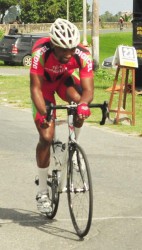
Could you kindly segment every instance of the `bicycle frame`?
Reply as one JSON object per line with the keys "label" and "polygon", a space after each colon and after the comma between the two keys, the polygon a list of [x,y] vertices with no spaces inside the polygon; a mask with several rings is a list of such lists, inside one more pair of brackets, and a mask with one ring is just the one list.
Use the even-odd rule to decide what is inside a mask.
{"label": "bicycle frame", "polygon": [[[49,190],[49,199],[51,202],[52,211],[46,214],[48,219],[53,219],[57,213],[59,202],[60,193],[65,192],[67,193],[68,203],[71,219],[75,230],[80,238],[82,238],[87,235],[90,229],[92,220],[93,208],[93,189],[92,184],[91,173],[88,160],[85,152],[81,146],[76,142],[76,136],[74,124],[74,116],[76,113],[77,104],[72,103],[71,105],[64,105],[52,106],[47,109],[47,120],[52,119],[52,113],[54,109],[66,109],[68,118],[67,125],[68,123],[68,139],[66,143],[63,143],[59,140],[57,140],[56,133],[56,127],[57,123],[55,120],[55,134],[54,139],[52,145],[53,151],[51,159],[54,158],[54,164],[51,163],[51,168],[52,174],[48,176],[47,182]],[[100,123],[102,126],[105,122],[105,120],[108,115],[108,110],[106,101],[104,104],[90,104],[89,107],[101,108],[102,112],[102,120]]]}
{"label": "bicycle frame", "polygon": [[[65,166],[69,163],[67,162],[68,156],[68,152],[69,144],[75,142],[76,142],[75,128],[74,125],[73,121],[74,119],[74,112],[77,106],[77,104],[76,103],[72,103],[68,105],[64,105],[48,106],[47,109],[48,113],[47,118],[48,122],[51,118],[51,116],[54,109],[65,109],[67,110],[68,120],[68,125],[69,133],[68,140],[65,144],[65,148],[62,153],[63,155],[64,153],[63,157],[62,164],[56,155],[56,151],[54,149],[52,154],[55,160],[56,166],[58,171],[58,175],[61,171],[62,175],[58,178],[60,179],[58,187],[58,191],[59,193],[66,192],[66,182],[67,170],[67,166]],[[108,106],[107,102],[102,103],[104,104],[90,104],[89,107],[92,108],[100,108],[102,112],[102,119],[100,123],[100,125],[106,124],[105,123],[105,121],[108,116],[109,112],[108,111]],[[55,123],[55,132],[54,141],[56,141],[57,140],[56,135],[56,120]],[[61,141],[60,143],[62,143]],[[58,144],[58,141],[57,142]]]}
{"label": "bicycle frame", "polygon": [[[69,132],[68,140],[67,142],[63,144],[65,149],[62,152],[63,155],[62,160],[63,158],[62,162],[59,162],[59,160],[57,156],[56,157],[56,152],[57,151],[53,152],[53,156],[55,160],[55,161],[57,161],[56,167],[57,165],[58,175],[61,171],[61,176],[59,177],[60,181],[58,187],[58,191],[59,193],[66,192],[66,184],[67,168],[66,164],[69,164],[67,163],[68,155],[68,148],[70,143],[72,142],[76,142],[75,129],[73,122],[74,116],[74,109],[76,106],[76,104],[70,104],[72,105],[72,109],[68,109],[67,107],[68,121],[67,120]],[[56,123],[57,123],[55,120],[55,134],[54,141],[56,141]],[[58,144],[58,141],[57,142]]]}

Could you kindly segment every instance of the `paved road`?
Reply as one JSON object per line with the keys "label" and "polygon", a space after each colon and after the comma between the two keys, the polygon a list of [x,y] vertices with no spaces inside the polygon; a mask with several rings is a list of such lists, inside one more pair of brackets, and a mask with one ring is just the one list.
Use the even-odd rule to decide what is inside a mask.
{"label": "paved road", "polygon": [[[114,29],[113,28],[111,29],[100,29],[99,32],[100,34],[109,33],[115,33],[120,32],[120,31],[119,27]],[[39,32],[37,33],[32,33],[30,34],[39,35],[43,35],[43,33],[46,37],[47,36],[50,34],[46,32],[40,32],[42,33]],[[125,28],[124,26],[124,28],[121,32],[132,32],[132,28]],[[92,31],[91,29],[87,29],[87,34],[90,35]],[[81,37],[83,34],[83,30],[80,30]]]}
{"label": "paved road", "polygon": [[19,67],[17,66],[18,67],[12,66],[0,66],[0,76],[5,76],[3,75],[11,76],[15,76],[19,75],[21,76],[28,75],[29,73],[29,68],[27,68],[20,66]]}
{"label": "paved road", "polygon": [[[38,136],[32,120],[31,113],[29,110],[24,111],[4,106],[0,106],[0,250],[50,250],[55,249],[62,250],[63,248],[69,250],[141,250],[142,246],[142,163],[142,156],[141,152],[142,146],[142,138],[130,136],[112,132],[103,127],[97,128],[87,125],[84,126],[81,138],[81,142],[85,149],[88,156],[91,168],[93,182],[94,196],[94,212],[92,226],[90,231],[86,238],[82,241],[79,240],[74,231],[69,215],[67,202],[65,193],[62,195],[58,212],[56,217],[53,221],[49,221],[37,212],[35,202],[36,188],[34,185],[34,177],[36,173],[35,160],[35,147]],[[63,140],[67,132],[66,127],[67,126],[63,125],[58,128],[61,132]]]}

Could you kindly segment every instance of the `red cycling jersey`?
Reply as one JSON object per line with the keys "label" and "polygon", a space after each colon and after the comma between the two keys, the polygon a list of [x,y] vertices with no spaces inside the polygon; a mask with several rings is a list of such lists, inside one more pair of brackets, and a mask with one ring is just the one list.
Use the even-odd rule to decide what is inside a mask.
{"label": "red cycling jersey", "polygon": [[71,75],[75,69],[79,68],[79,72],[80,78],[91,77],[93,77],[92,66],[92,59],[89,51],[84,47],[80,44],[76,47],[75,53],[71,58],[68,63],[64,64],[60,63],[56,58],[54,55],[53,50],[51,47],[50,42],[50,38],[41,38],[34,44],[32,52],[32,58],[31,73],[41,75],[45,77],[45,80],[52,82],[56,81],[64,75]]}
{"label": "red cycling jersey", "polygon": [[[39,75],[43,77],[42,91],[44,99],[51,102],[55,104],[55,100],[54,95],[55,91],[65,102],[66,100],[66,89],[69,85],[72,81],[74,84],[80,84],[79,78],[86,78],[93,77],[92,62],[92,58],[90,53],[88,49],[86,49],[83,45],[79,44],[75,50],[75,54],[71,58],[66,64],[60,63],[56,58],[53,52],[53,48],[51,47],[50,38],[48,37],[46,38],[42,38],[38,40],[34,45],[32,51],[32,62],[31,66],[30,73]],[[77,69],[79,69],[79,77],[76,71]]]}

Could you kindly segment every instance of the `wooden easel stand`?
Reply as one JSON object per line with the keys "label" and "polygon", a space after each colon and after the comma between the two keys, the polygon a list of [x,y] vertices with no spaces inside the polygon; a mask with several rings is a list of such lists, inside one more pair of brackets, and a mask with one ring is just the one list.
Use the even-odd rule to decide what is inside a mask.
{"label": "wooden easel stand", "polygon": [[[118,66],[116,72],[115,78],[113,84],[112,90],[109,102],[109,112],[114,112],[117,114],[116,117],[116,124],[118,124],[120,118],[120,114],[127,114],[132,116],[132,120],[131,124],[134,125],[135,125],[135,68],[120,66]],[[119,95],[118,102],[118,109],[116,110],[111,109],[113,100],[116,87],[117,83],[118,83],[118,79],[120,71],[121,71],[121,78]],[[126,111],[126,102],[127,98],[128,84],[130,84],[131,84],[132,103],[132,107],[131,111]],[[130,83],[129,80],[129,75],[130,71],[132,75],[132,82]],[[122,106],[125,111],[120,110]]]}

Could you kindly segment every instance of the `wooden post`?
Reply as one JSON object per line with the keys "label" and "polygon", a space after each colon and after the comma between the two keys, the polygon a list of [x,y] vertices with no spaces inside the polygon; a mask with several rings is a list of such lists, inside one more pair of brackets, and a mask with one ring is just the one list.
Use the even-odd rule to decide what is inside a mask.
{"label": "wooden post", "polygon": [[[110,98],[108,108],[109,106],[109,112],[115,112],[116,114],[116,124],[118,124],[120,118],[120,114],[127,114],[132,116],[131,124],[134,125],[135,125],[135,68],[124,67],[122,66],[118,66],[117,68],[115,77]],[[112,105],[115,91],[118,81],[118,77],[120,72],[120,69],[122,74],[120,85],[120,89],[118,93],[119,94],[118,101],[118,105],[117,110],[112,109]],[[132,76],[132,81],[133,82],[129,83],[131,86],[132,104],[131,111],[126,111],[126,106],[127,97],[128,89],[129,73],[131,70]],[[122,106],[124,110],[122,112],[121,108]]]}

